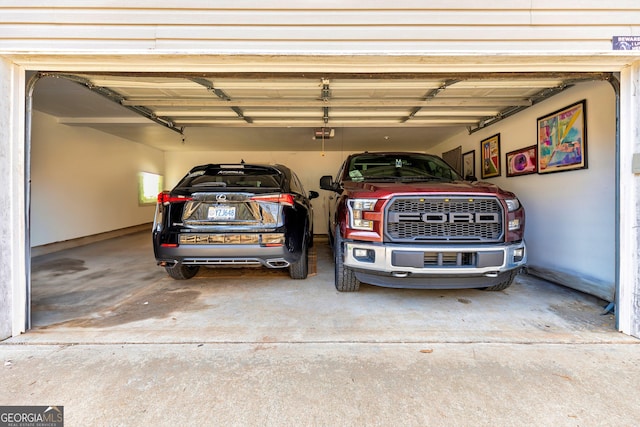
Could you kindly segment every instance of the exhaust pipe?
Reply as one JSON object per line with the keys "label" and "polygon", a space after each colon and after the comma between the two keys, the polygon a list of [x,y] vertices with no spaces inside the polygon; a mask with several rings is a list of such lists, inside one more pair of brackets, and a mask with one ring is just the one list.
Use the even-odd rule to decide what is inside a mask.
{"label": "exhaust pipe", "polygon": [[176,265],[177,263],[177,261],[161,261],[157,263],[158,266],[167,267],[172,267]]}
{"label": "exhaust pipe", "polygon": [[289,267],[290,263],[284,259],[271,259],[266,261],[266,265],[270,268],[284,268]]}

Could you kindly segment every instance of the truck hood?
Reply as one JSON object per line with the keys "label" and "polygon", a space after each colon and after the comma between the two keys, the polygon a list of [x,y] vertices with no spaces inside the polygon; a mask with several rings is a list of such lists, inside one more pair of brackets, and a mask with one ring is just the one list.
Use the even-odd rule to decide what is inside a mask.
{"label": "truck hood", "polygon": [[440,181],[418,182],[351,182],[347,181],[343,183],[344,190],[350,193],[350,197],[371,198],[384,198],[392,194],[421,193],[434,194],[444,194],[477,195],[497,196],[504,198],[515,198],[514,194],[510,192],[502,190],[497,186],[491,183],[479,181],[475,182],[461,181],[453,181],[447,182]]}

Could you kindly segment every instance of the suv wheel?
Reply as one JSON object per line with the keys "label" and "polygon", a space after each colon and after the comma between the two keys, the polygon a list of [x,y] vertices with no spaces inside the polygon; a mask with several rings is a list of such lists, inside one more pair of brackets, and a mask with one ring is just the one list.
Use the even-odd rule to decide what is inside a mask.
{"label": "suv wheel", "polygon": [[190,279],[196,275],[199,270],[199,266],[184,265],[180,264],[177,264],[171,267],[167,266],[165,269],[170,277],[176,280],[185,280]]}
{"label": "suv wheel", "polygon": [[334,249],[335,259],[335,286],[338,291],[343,292],[355,292],[359,290],[360,282],[356,277],[354,271],[348,267],[344,266],[344,244],[340,235],[339,228],[334,235],[335,241]]}

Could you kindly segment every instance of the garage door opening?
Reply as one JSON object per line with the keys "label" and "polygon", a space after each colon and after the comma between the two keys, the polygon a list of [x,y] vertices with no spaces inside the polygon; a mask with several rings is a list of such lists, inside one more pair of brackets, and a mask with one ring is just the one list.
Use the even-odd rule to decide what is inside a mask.
{"label": "garage door opening", "polygon": [[[93,236],[98,238],[145,230],[152,218],[152,207],[138,205],[135,177],[142,171],[162,176],[168,189],[193,165],[215,161],[232,162],[257,160],[295,165],[306,189],[318,190],[318,176],[334,174],[345,155],[353,151],[408,150],[440,154],[461,146],[461,153],[475,152],[475,169],[479,170],[481,140],[500,133],[502,174],[489,180],[517,193],[527,208],[530,251],[537,253],[537,274],[590,293],[603,300],[613,301],[615,289],[615,208],[616,98],[609,82],[616,80],[608,73],[378,74],[244,74],[187,75],[136,73],[41,73],[34,90],[31,153],[31,247],[36,257],[67,244],[84,243]],[[582,99],[586,100],[589,168],[560,174],[506,177],[506,153],[536,144],[536,119]],[[315,210],[316,235],[326,234],[325,200],[320,199]],[[589,195],[599,193],[599,202]],[[324,129],[334,130],[325,136]]]}

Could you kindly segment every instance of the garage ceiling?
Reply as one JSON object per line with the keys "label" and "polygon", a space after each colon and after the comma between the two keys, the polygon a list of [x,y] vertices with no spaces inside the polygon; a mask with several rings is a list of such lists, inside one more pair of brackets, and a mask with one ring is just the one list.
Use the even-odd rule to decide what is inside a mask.
{"label": "garage ceiling", "polygon": [[211,75],[135,74],[39,73],[33,100],[34,109],[54,116],[64,125],[89,127],[166,151],[185,150],[345,150],[387,150],[390,143],[408,149],[424,151],[459,132],[476,132],[583,81],[611,79],[609,73],[581,73],[551,74],[530,73],[454,74],[299,74],[227,73]]}

